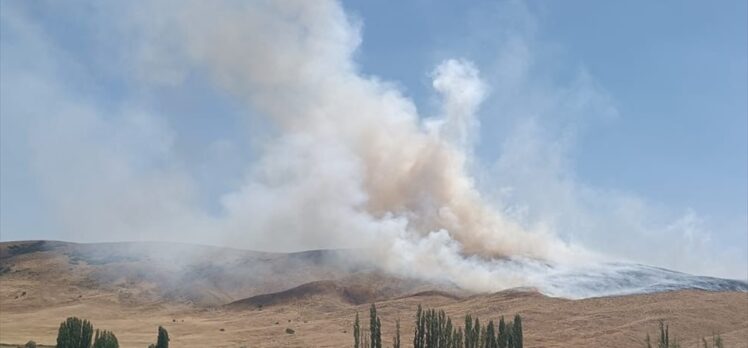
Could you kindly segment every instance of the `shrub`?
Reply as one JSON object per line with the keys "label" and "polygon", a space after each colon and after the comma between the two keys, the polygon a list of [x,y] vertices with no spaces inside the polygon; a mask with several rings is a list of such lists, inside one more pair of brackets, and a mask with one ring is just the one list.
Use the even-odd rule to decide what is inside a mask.
{"label": "shrub", "polygon": [[37,345],[35,341],[31,340],[24,345],[24,348],[37,348]]}
{"label": "shrub", "polygon": [[294,334],[295,332],[294,330],[290,328],[286,328],[285,332],[288,334]]}

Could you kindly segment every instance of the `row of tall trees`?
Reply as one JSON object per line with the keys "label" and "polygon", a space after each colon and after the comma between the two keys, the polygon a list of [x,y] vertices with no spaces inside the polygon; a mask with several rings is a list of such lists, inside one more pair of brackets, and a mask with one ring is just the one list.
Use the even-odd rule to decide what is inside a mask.
{"label": "row of tall trees", "polygon": [[[119,343],[114,333],[110,331],[97,329],[94,331],[93,326],[89,321],[75,317],[70,317],[60,324],[57,339],[57,348],[119,348]],[[151,344],[148,348],[168,348],[169,344],[169,340],[168,331],[159,325],[158,332],[157,344]]]}
{"label": "row of tall trees", "polygon": [[[486,325],[482,326],[478,318],[473,319],[471,315],[466,315],[464,323],[464,329],[452,321],[450,317],[442,310],[429,309],[425,310],[419,305],[416,314],[413,341],[414,348],[523,348],[522,320],[520,316],[516,315],[513,321],[505,322],[503,315],[496,326],[492,320]],[[376,313],[376,307],[373,303],[370,309],[369,332],[362,328],[358,312],[356,315],[353,328],[354,348],[381,348],[381,320]],[[393,340],[393,348],[400,348],[400,323],[399,318],[396,322],[396,331]]]}

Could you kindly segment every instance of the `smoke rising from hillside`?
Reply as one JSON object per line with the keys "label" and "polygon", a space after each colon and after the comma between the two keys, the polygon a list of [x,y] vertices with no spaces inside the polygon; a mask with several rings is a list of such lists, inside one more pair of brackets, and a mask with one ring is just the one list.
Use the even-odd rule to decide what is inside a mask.
{"label": "smoke rising from hillside", "polygon": [[268,233],[282,239],[289,234],[301,240],[368,247],[385,268],[453,280],[466,288],[495,289],[500,281],[490,273],[486,259],[516,257],[550,260],[569,260],[573,254],[569,247],[545,231],[528,231],[485,202],[466,167],[471,151],[471,139],[479,123],[475,114],[488,89],[472,62],[449,58],[434,69],[433,86],[442,100],[441,114],[430,117],[419,115],[412,101],[390,84],[358,73],[352,56],[360,42],[359,25],[351,22],[337,2],[272,1],[214,6],[194,1],[173,16],[174,39],[184,45],[186,62],[208,70],[217,83],[246,101],[261,115],[270,119],[277,133],[263,145],[263,152],[240,191],[225,196],[223,202],[229,217],[223,227],[233,234]]}

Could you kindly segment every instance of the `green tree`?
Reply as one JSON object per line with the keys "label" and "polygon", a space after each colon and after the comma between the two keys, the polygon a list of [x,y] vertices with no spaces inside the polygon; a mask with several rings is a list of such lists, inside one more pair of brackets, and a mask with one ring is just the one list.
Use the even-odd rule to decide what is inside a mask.
{"label": "green tree", "polygon": [[355,318],[355,320],[353,328],[354,344],[354,348],[361,348],[360,345],[360,321],[358,312],[357,311]]}
{"label": "green tree", "polygon": [[382,348],[381,341],[381,322],[377,316],[376,307],[373,303],[370,308],[370,326],[371,348]]}
{"label": "green tree", "polygon": [[464,335],[465,341],[464,348],[474,348],[473,342],[472,331],[473,333],[472,322],[472,318],[470,314],[465,315],[465,326]]}
{"label": "green tree", "polygon": [[95,335],[93,346],[93,348],[118,348],[119,346],[118,341],[115,335],[110,331],[103,330],[101,331],[97,329]]}
{"label": "green tree", "polygon": [[453,341],[452,348],[463,348],[463,342],[464,344],[463,337],[463,333],[462,328],[456,328],[453,334]]}
{"label": "green tree", "polygon": [[494,323],[491,319],[486,327],[486,329],[483,347],[488,348],[497,348],[497,342],[495,332]]}
{"label": "green tree", "polygon": [[498,348],[507,348],[508,340],[508,333],[505,321],[503,316],[501,316],[499,323],[498,333],[498,337],[497,342]]}
{"label": "green tree", "polygon": [[507,348],[515,348],[514,341],[514,337],[513,333],[514,329],[513,328],[514,326],[512,321],[509,321],[507,325]]}
{"label": "green tree", "polygon": [[167,330],[161,326],[159,326],[158,329],[158,335],[157,342],[155,348],[168,348],[170,339]]}
{"label": "green tree", "polygon": [[24,345],[24,348],[37,348],[37,345],[35,341],[31,340]]}
{"label": "green tree", "polygon": [[723,342],[721,338],[722,337],[718,335],[716,338],[714,345],[715,348],[723,348]]}
{"label": "green tree", "polygon": [[400,348],[401,344],[400,343],[400,321],[398,318],[396,321],[396,332],[393,341],[393,348]]}
{"label": "green tree", "polygon": [[472,348],[479,348],[481,342],[480,337],[481,331],[481,327],[480,323],[479,318],[476,317],[473,326],[473,330],[472,334],[473,338],[472,337],[473,344]]}
{"label": "green tree", "polygon": [[514,324],[512,329],[512,333],[514,340],[514,347],[512,348],[523,348],[523,334],[522,323],[521,318],[519,314],[516,314],[514,320]]}
{"label": "green tree", "polygon": [[93,328],[90,322],[86,320],[82,320],[76,317],[70,317],[60,324],[60,327],[58,331],[57,342],[57,348],[91,348],[91,342],[93,334]]}
{"label": "green tree", "polygon": [[669,335],[668,328],[661,319],[660,324],[660,339],[658,343],[658,348],[668,348],[669,346]]}

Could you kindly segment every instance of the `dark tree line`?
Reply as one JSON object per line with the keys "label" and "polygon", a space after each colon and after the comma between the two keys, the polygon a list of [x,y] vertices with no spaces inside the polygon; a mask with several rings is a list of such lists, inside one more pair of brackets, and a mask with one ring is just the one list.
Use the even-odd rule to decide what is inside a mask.
{"label": "dark tree line", "polygon": [[[415,325],[413,337],[413,348],[523,348],[522,320],[520,316],[516,315],[513,321],[505,322],[503,315],[496,326],[492,320],[486,325],[482,326],[478,318],[473,319],[471,315],[466,315],[464,322],[464,328],[458,325],[442,310],[429,309],[425,310],[419,304],[415,318]],[[369,326],[369,336],[362,331],[358,312],[356,316],[353,330],[354,340],[354,348],[381,348],[381,319],[377,316],[376,307],[372,304],[370,311]],[[400,348],[400,323],[397,319],[395,334],[393,341],[393,348]]]}

